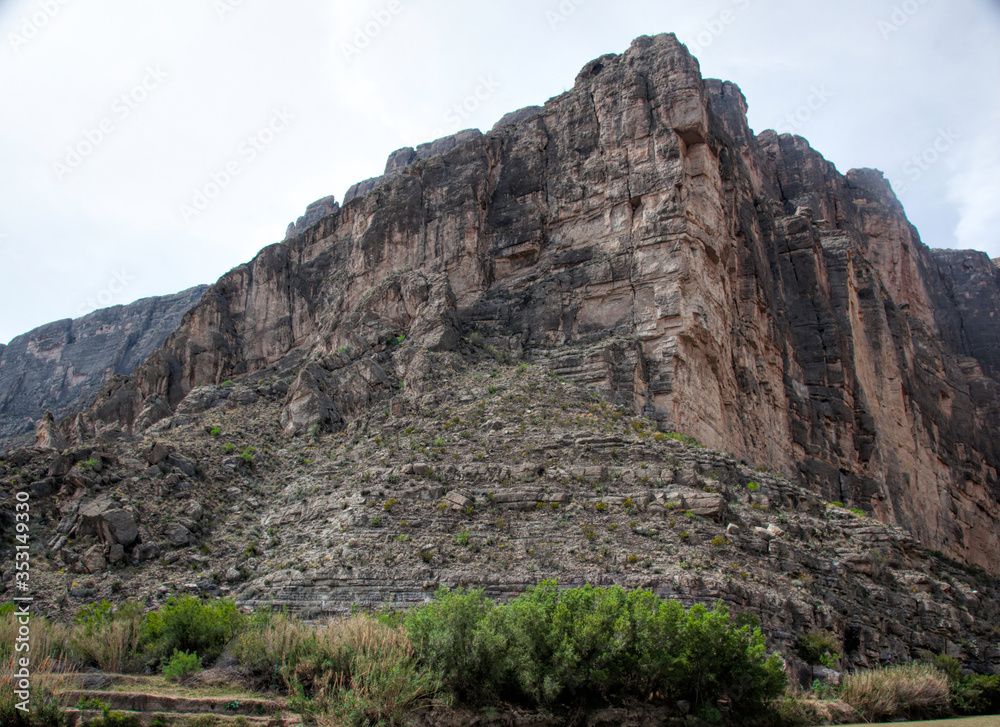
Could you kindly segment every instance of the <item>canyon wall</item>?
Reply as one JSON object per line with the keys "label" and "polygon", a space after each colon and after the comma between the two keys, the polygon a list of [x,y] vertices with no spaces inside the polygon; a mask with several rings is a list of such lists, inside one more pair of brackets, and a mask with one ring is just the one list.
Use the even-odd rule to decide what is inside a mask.
{"label": "canyon wall", "polygon": [[36,423],[49,409],[58,417],[87,407],[104,383],[114,375],[127,375],[146,360],[178,325],[184,313],[195,305],[208,286],[200,286],[174,295],[144,299],[128,305],[121,305],[99,310],[74,320],[67,319],[47,324],[15,338],[6,346],[0,345],[0,445],[31,439],[34,435]]}
{"label": "canyon wall", "polygon": [[[733,83],[702,79],[698,63],[672,35],[638,38],[625,54],[603,56],[585,65],[571,91],[509,118],[484,136],[468,132],[433,155],[396,151],[382,176],[353,189],[345,204],[310,224],[292,226],[289,237],[221,278],[142,368],[108,383],[87,417],[100,437],[137,431],[169,418],[192,388],[270,369],[292,381],[281,420],[287,434],[341,424],[400,387],[414,393],[425,359],[411,352],[377,360],[402,335],[430,350],[451,350],[473,333],[516,355],[549,362],[552,373],[591,385],[632,410],[759,466],[790,473],[827,500],[840,500],[905,527],[928,546],[997,574],[1000,561],[998,337],[1000,274],[985,254],[933,251],[922,243],[884,177],[873,169],[840,173],[801,137],[751,132],[746,123],[746,100]],[[75,419],[62,427],[71,441],[90,432]]]}

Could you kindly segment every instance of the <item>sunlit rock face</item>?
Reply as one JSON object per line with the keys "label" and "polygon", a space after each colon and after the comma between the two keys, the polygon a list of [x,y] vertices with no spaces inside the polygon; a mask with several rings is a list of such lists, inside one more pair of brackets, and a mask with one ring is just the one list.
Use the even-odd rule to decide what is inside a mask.
{"label": "sunlit rock face", "polygon": [[393,153],[384,175],[353,188],[342,208],[328,201],[329,214],[291,227],[288,238],[220,278],[158,352],[132,376],[109,384],[90,414],[98,433],[145,428],[169,415],[194,387],[272,368],[292,382],[281,424],[289,436],[349,421],[373,402],[417,381],[428,360],[391,342],[402,335],[429,350],[449,350],[473,332],[507,342],[512,351],[549,364],[556,374],[594,386],[639,413],[756,464],[794,475],[826,499],[843,501],[904,526],[931,547],[996,573],[1000,562],[1000,383],[1000,271],[980,253],[932,251],[922,243],[881,172],[855,169],[843,176],[801,137],[749,130],[744,96],[734,84],[702,78],[697,61],[673,35],[638,38],[624,54],[604,56],[584,66],[571,91],[509,118],[485,135],[466,133],[445,143]]}

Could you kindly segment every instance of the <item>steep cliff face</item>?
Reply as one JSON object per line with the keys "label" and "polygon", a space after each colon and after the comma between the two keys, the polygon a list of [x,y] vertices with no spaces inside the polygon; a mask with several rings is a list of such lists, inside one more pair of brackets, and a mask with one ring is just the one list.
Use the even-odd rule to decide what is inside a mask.
{"label": "steep cliff face", "polygon": [[75,320],[66,319],[45,325],[12,340],[8,346],[0,346],[0,446],[34,434],[34,424],[48,409],[58,416],[85,408],[108,379],[115,374],[129,374],[159,347],[180,322],[183,314],[197,303],[208,286],[200,286],[175,295],[144,299],[131,304],[99,310]]}
{"label": "steep cliff face", "polygon": [[486,135],[470,134],[433,156],[396,152],[382,177],[350,193],[344,206],[223,277],[143,368],[108,385],[91,413],[98,430],[141,429],[170,416],[192,387],[269,369],[293,380],[281,421],[288,434],[346,422],[375,400],[403,392],[416,402],[429,363],[423,353],[393,343],[401,335],[429,350],[447,350],[473,331],[515,354],[548,361],[553,372],[595,386],[638,413],[758,464],[793,474],[827,499],[848,502],[906,527],[932,547],[995,572],[1000,561],[999,398],[996,367],[1000,280],[984,255],[932,252],[921,242],[881,173],[858,169],[843,175],[798,137],[748,129],[745,100],[734,84],[702,79],[697,62],[672,35],[638,38],[624,55],[606,55],[584,66],[571,91],[510,118]]}

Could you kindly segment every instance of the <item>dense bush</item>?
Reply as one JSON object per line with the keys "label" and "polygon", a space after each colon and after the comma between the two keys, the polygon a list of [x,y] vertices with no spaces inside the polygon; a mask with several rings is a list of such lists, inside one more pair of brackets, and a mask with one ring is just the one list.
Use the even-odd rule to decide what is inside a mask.
{"label": "dense bush", "polygon": [[137,671],[141,668],[143,660],[140,647],[142,640],[142,625],[144,618],[141,607],[135,603],[125,603],[116,607],[105,600],[99,603],[83,608],[74,619],[74,625],[70,639],[71,647],[77,659],[84,665],[97,667],[106,672],[115,673]]}
{"label": "dense bush", "polygon": [[192,596],[172,598],[158,611],[149,612],[142,625],[142,637],[152,654],[164,659],[178,651],[198,654],[204,663],[209,663],[218,657],[227,643],[240,631],[245,618],[237,609],[234,602],[228,599],[206,602]]}
{"label": "dense bush", "polygon": [[868,721],[880,721],[903,718],[914,719],[925,719],[945,715],[948,711],[951,699],[947,675],[931,664],[914,662],[909,664],[849,674],[843,679],[841,698],[856,709]]}
{"label": "dense bush", "polygon": [[280,685],[291,697],[291,705],[300,711],[317,714],[320,722],[339,725],[401,724],[417,702],[441,691],[443,685],[437,672],[418,664],[415,652],[405,631],[366,615],[356,615],[313,628],[279,615],[272,617],[257,617],[235,643],[234,653],[246,673],[259,684]]}
{"label": "dense bush", "polygon": [[202,668],[201,661],[197,653],[193,653],[189,654],[181,651],[175,651],[170,659],[164,666],[162,672],[165,677],[169,679],[181,679],[187,676],[200,672]]}
{"label": "dense bush", "polygon": [[947,676],[951,696],[952,708],[959,715],[1000,714],[1000,675],[963,675],[961,664],[957,659],[944,655],[938,655],[930,662]]}
{"label": "dense bush", "polygon": [[957,713],[965,715],[1000,714],[1000,675],[971,675],[964,676],[957,682],[951,685],[951,695],[954,708]]}
{"label": "dense bush", "polygon": [[734,624],[725,607],[710,610],[698,605],[687,611],[676,601],[664,601],[648,591],[585,587],[560,592],[555,582],[545,582],[506,604],[491,606],[480,593],[439,591],[434,602],[412,613],[406,623],[425,663],[441,670],[448,686],[463,700],[483,703],[499,698],[542,707],[573,703],[618,703],[633,699],[654,699],[670,703],[684,699],[697,708],[713,708],[718,699],[727,700],[734,711],[743,714],[757,713],[784,689],[785,677],[779,657],[768,657],[760,630]]}
{"label": "dense bush", "polygon": [[431,603],[410,612],[407,616],[405,625],[412,641],[417,644],[422,658],[440,671],[449,689],[463,702],[477,702],[491,697],[490,688],[495,680],[491,664],[493,660],[483,650],[482,638],[477,638],[480,624],[489,614],[494,604],[485,598],[481,590],[451,592],[442,588]]}

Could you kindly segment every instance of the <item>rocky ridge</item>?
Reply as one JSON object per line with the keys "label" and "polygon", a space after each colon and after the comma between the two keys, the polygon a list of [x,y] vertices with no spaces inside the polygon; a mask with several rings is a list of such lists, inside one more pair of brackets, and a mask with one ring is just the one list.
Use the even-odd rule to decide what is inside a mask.
{"label": "rocky ridge", "polygon": [[143,299],[130,304],[101,309],[75,320],[66,319],[42,326],[15,338],[6,346],[0,345],[0,446],[30,440],[47,409],[58,418],[85,409],[97,394],[101,386],[114,375],[128,375],[154,352],[180,323],[185,313],[196,305],[208,286],[199,286],[173,295]]}
{"label": "rocky ridge", "polygon": [[[646,588],[686,603],[723,601],[735,611],[757,614],[771,640],[795,664],[794,643],[802,633],[824,629],[840,640],[844,656],[838,668],[894,663],[930,652],[951,654],[977,670],[1000,670],[996,625],[1000,622],[996,579],[930,551],[905,532],[837,502],[828,502],[785,477],[700,446],[690,438],[658,432],[650,421],[552,374],[544,362],[529,365],[504,350],[503,340],[463,340],[450,352],[424,354],[430,364],[421,377],[338,432],[287,439],[279,422],[289,382],[276,377],[194,389],[169,423],[154,426],[143,439],[57,451],[29,449],[8,452],[0,462],[0,477],[32,495],[32,590],[38,612],[67,616],[96,599],[129,597],[151,607],[175,594],[232,595],[243,606],[286,607],[313,619],[362,607],[398,608],[426,601],[438,586],[479,586],[494,598],[507,598],[544,579],[556,579],[565,587],[586,583]],[[12,532],[12,499],[0,508],[0,527]],[[825,674],[802,663],[797,667],[806,682]],[[13,565],[0,572],[0,588],[10,588]],[[412,342],[396,341],[395,350],[416,349]]]}
{"label": "rocky ridge", "polygon": [[584,66],[573,89],[486,135],[471,133],[422,160],[406,149],[391,156],[384,176],[349,197],[344,206],[223,277],[157,353],[134,376],[108,385],[87,419],[103,436],[141,432],[171,415],[194,387],[252,374],[288,373],[291,384],[280,419],[289,435],[342,426],[421,372],[426,359],[412,352],[378,365],[374,356],[392,338],[406,335],[428,351],[449,350],[469,331],[506,339],[511,350],[547,362],[557,374],[594,387],[666,430],[684,431],[713,447],[793,475],[813,492],[851,505],[905,529],[955,558],[996,572],[1000,554],[1000,454],[995,433],[1000,425],[995,334],[997,271],[985,255],[967,252],[961,265],[923,245],[882,174],[868,169],[841,174],[800,137],[748,129],[745,98],[734,84],[702,79],[697,62],[672,35],[638,38],[624,55],[606,55]]}

